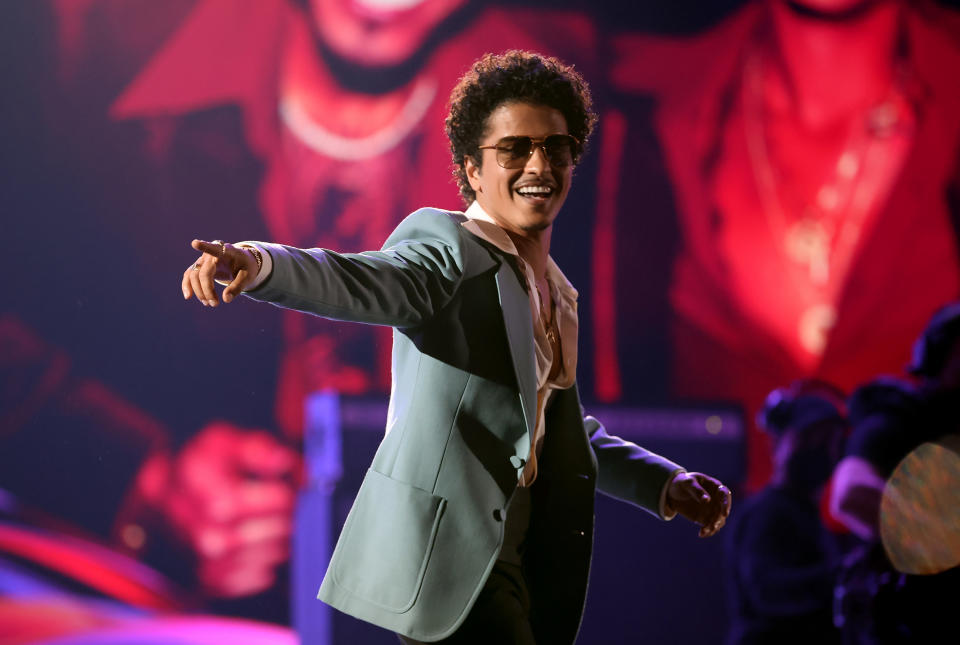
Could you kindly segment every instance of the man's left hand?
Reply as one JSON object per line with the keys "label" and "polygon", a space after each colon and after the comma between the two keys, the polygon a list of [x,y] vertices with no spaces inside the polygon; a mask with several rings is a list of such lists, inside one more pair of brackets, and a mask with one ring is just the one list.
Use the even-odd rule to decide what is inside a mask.
{"label": "man's left hand", "polygon": [[731,509],[731,491],[719,481],[707,475],[695,472],[683,472],[676,475],[668,487],[666,505],[668,513],[674,512],[701,526],[699,537],[710,537],[724,526]]}

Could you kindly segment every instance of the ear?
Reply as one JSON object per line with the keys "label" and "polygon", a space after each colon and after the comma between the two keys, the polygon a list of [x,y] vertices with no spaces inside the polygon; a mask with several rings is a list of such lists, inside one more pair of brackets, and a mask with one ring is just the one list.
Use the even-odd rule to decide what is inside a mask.
{"label": "ear", "polygon": [[475,192],[480,193],[482,190],[480,179],[481,170],[480,166],[476,164],[471,156],[464,156],[464,168],[467,179],[470,186]]}

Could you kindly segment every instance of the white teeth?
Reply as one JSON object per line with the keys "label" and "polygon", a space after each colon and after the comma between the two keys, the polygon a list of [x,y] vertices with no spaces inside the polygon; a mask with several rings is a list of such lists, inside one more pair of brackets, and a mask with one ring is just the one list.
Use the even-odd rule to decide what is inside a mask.
{"label": "white teeth", "polygon": [[530,194],[547,195],[551,194],[553,189],[548,186],[526,186],[518,189],[517,191],[521,194]]}

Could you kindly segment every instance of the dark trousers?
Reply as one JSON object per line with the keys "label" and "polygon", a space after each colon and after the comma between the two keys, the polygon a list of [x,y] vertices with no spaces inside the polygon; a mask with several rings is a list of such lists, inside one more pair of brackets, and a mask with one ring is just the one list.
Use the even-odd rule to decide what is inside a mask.
{"label": "dark trousers", "polygon": [[[477,600],[464,622],[452,635],[438,642],[444,645],[536,645],[529,618],[530,599],[520,566],[498,560]],[[424,645],[420,642],[404,636],[398,636],[405,645]]]}

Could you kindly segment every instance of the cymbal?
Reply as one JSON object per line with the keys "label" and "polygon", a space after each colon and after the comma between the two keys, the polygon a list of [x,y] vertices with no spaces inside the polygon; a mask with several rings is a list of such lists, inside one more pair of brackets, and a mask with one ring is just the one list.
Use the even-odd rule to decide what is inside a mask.
{"label": "cymbal", "polygon": [[888,480],[882,495],[880,511],[880,536],[887,555],[896,569],[904,573],[926,575],[939,573],[960,564],[960,435],[949,435],[940,441],[923,443],[907,455],[897,466]]}

